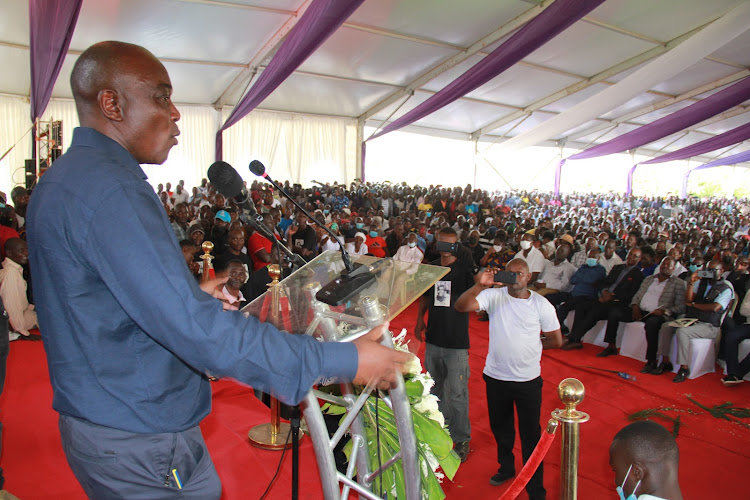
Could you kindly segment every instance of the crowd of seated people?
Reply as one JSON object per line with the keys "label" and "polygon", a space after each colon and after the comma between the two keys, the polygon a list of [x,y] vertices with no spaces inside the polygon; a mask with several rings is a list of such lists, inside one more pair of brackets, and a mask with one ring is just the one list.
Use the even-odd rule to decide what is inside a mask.
{"label": "crowd of seated people", "polygon": [[[661,374],[680,366],[674,381],[681,382],[689,376],[687,359],[692,338],[715,338],[730,369],[724,384],[738,384],[750,370],[750,360],[737,359],[739,342],[750,338],[749,307],[744,301],[749,284],[748,261],[750,234],[750,204],[747,200],[625,196],[617,194],[574,194],[556,197],[549,193],[530,191],[489,192],[471,187],[415,186],[392,183],[315,184],[312,188],[286,182],[284,187],[317,221],[311,221],[268,184],[256,181],[247,187],[266,230],[307,262],[323,251],[339,251],[342,244],[353,254],[388,257],[413,263],[434,261],[438,256],[435,235],[443,228],[452,227],[478,267],[501,270],[515,257],[526,261],[532,274],[529,286],[555,306],[567,339],[562,349],[578,349],[586,332],[599,320],[607,320],[605,348],[598,356],[616,355],[618,327],[621,322],[643,321],[648,345],[644,373]],[[277,260],[274,244],[265,236],[240,220],[240,209],[205,180],[190,190],[181,182],[157,186],[156,194],[163,204],[191,272],[199,279],[203,271],[202,242],[212,241],[215,273],[226,273],[229,267],[244,266],[244,283],[237,268],[225,292],[242,304],[262,294],[270,280],[266,266]],[[17,269],[21,268],[28,302],[10,306],[19,311],[13,330],[23,335],[32,327],[33,300],[28,267],[13,240],[24,237],[24,215],[30,192],[19,186],[11,191],[12,206],[0,195],[0,253],[11,241],[11,261],[3,252],[5,273],[17,283]],[[676,328],[669,323],[682,316],[696,320],[692,325]],[[677,335],[677,359],[668,357],[673,335]],[[569,333],[563,323],[571,312],[575,312]],[[337,237],[333,238],[319,226],[325,224]],[[17,298],[22,284],[12,286]]]}

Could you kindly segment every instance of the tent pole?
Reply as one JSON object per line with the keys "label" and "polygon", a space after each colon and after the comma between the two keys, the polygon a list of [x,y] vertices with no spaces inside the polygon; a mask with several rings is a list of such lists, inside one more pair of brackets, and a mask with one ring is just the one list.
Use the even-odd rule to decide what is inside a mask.
{"label": "tent pole", "polygon": [[356,162],[355,177],[364,182],[365,180],[365,159],[363,154],[365,146],[364,141],[364,127],[365,119],[359,119],[357,123],[356,150]]}

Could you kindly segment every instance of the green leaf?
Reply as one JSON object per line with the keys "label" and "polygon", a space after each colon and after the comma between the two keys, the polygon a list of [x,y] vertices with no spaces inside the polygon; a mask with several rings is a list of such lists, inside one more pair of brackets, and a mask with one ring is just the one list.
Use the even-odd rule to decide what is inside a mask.
{"label": "green leaf", "polygon": [[410,381],[405,381],[404,385],[406,392],[407,396],[411,398],[418,398],[422,397],[424,391],[424,387],[422,383],[416,380],[408,380]]}
{"label": "green leaf", "polygon": [[439,459],[446,457],[450,453],[453,448],[453,442],[446,430],[442,428],[439,424],[420,413],[412,409],[412,414],[416,432],[420,433],[419,440],[429,445],[434,455]]}
{"label": "green leaf", "polygon": [[[330,415],[341,415],[346,413],[346,408],[336,405],[329,405],[327,402],[322,409],[324,412]],[[326,405],[328,405],[328,408],[326,408]]]}
{"label": "green leaf", "polygon": [[452,481],[461,463],[460,459],[455,452],[456,451],[452,451],[444,458],[437,457],[441,467],[446,476]]}

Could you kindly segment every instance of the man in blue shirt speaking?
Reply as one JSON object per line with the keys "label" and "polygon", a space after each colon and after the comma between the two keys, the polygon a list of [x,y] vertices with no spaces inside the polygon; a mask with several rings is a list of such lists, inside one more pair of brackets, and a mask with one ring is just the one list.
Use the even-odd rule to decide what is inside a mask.
{"label": "man in blue shirt speaking", "polygon": [[74,473],[90,498],[219,498],[222,488],[197,424],[211,411],[211,388],[205,373],[234,378],[292,404],[299,403],[315,381],[325,377],[388,386],[410,356],[381,346],[377,341],[386,325],[353,343],[321,343],[308,336],[287,334],[236,311],[223,311],[222,303],[198,286],[187,267],[164,211],[139,164],[162,164],[177,141],[179,113],[171,101],[172,86],[165,67],[145,48],[121,42],[101,42],[87,49],[76,61],[70,80],[81,126],[75,130],[71,147],[40,180],[27,211],[28,238],[40,327],[45,345],[64,451]]}

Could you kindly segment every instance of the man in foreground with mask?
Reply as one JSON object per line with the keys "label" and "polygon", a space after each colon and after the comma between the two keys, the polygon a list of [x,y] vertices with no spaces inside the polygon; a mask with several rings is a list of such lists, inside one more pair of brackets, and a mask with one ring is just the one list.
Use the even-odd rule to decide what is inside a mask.
{"label": "man in foreground with mask", "polygon": [[660,424],[647,420],[632,423],[622,429],[615,435],[609,451],[611,467],[615,474],[616,491],[620,500],[683,500],[678,480],[679,451],[673,436]]}
{"label": "man in foreground with mask", "polygon": [[53,389],[53,407],[58,413],[62,444],[70,466],[89,498],[165,499],[172,498],[219,499],[222,487],[198,425],[211,409],[211,386],[204,372],[234,379],[272,393],[283,401],[296,405],[318,379],[327,378],[388,386],[411,355],[386,348],[376,342],[386,324],[352,343],[321,343],[309,336],[288,334],[237,311],[223,311],[216,279],[200,288],[188,270],[167,216],[139,164],[162,164],[177,141],[179,113],[171,101],[172,87],[166,69],[153,54],[140,46],[119,42],[100,42],[81,53],[71,73],[71,84],[81,126],[75,129],[71,146],[39,180],[28,209],[28,237],[36,303]]}
{"label": "man in foreground with mask", "polygon": [[685,295],[686,313],[684,318],[693,318],[699,320],[690,326],[677,328],[666,323],[660,328],[658,354],[663,356],[661,365],[657,368],[655,374],[659,374],[672,371],[673,367],[669,357],[672,335],[677,334],[678,348],[676,362],[681,367],[672,382],[684,382],[690,373],[688,365],[690,345],[690,340],[694,338],[703,338],[716,339],[719,333],[722,317],[733,296],[731,286],[720,278],[721,262],[712,259],[707,265],[706,270],[710,272],[711,277],[699,277],[700,271],[693,272],[689,280]]}

